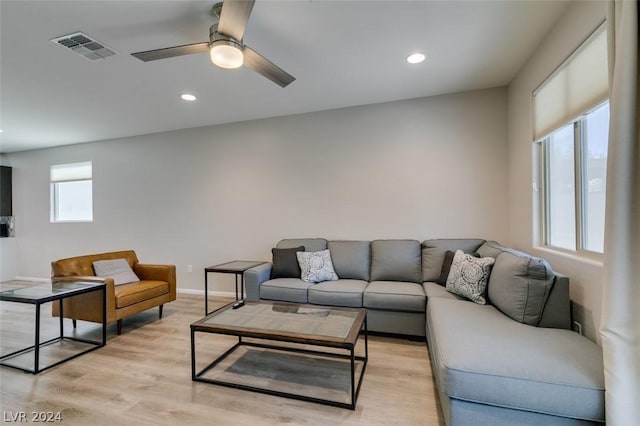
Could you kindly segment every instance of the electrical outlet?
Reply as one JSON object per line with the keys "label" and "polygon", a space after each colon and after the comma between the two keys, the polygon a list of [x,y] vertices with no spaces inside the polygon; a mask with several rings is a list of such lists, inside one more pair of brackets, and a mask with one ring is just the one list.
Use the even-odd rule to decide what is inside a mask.
{"label": "electrical outlet", "polygon": [[187,265],[187,271],[188,273],[192,273],[193,271],[193,266],[191,265]]}
{"label": "electrical outlet", "polygon": [[581,323],[577,321],[573,321],[573,330],[578,333],[578,334],[583,335],[582,325]]}

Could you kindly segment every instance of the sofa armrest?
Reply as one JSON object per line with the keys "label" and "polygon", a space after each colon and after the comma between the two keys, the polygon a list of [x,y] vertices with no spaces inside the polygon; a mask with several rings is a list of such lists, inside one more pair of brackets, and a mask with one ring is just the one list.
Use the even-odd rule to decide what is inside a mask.
{"label": "sofa armrest", "polygon": [[146,264],[136,263],[133,268],[135,273],[142,280],[146,280],[163,281],[168,282],[170,292],[174,300],[176,296],[176,269],[175,265],[164,265]]}
{"label": "sofa armrest", "polygon": [[259,288],[262,283],[270,279],[271,271],[272,267],[271,263],[265,263],[248,270],[243,273],[247,300],[253,301],[257,301],[260,299],[259,294]]}
{"label": "sofa armrest", "polygon": [[552,328],[571,329],[572,324],[569,287],[569,278],[561,274],[553,272],[556,276],[548,298],[542,313],[539,327]]}

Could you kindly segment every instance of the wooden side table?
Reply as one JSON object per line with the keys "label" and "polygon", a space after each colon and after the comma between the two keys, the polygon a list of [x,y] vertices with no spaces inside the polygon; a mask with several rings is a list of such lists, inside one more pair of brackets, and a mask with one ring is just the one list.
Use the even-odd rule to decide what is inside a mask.
{"label": "wooden side table", "polygon": [[[204,269],[205,281],[205,315],[209,315],[208,306],[208,273],[222,273],[235,274],[235,296],[236,300],[244,299],[244,279],[243,275],[245,271],[259,265],[267,263],[263,261],[249,261],[236,260],[225,263],[207,267]],[[240,293],[238,290],[239,276],[240,278]]]}

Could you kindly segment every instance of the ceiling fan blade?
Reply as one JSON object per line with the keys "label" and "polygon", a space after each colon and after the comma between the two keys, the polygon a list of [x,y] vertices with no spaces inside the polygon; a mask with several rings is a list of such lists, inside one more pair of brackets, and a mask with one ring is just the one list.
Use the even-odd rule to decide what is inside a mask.
{"label": "ceiling fan blade", "polygon": [[295,80],[295,78],[247,46],[245,45],[243,50],[244,56],[244,65],[274,82],[284,88],[285,87]]}
{"label": "ceiling fan blade", "polygon": [[132,53],[131,55],[145,62],[190,54],[206,52],[209,51],[209,42],[202,42],[204,43],[199,43],[165,48],[147,51]]}
{"label": "ceiling fan blade", "polygon": [[232,37],[238,41],[242,40],[248,20],[252,10],[255,0],[224,0],[218,26],[218,31],[223,34]]}

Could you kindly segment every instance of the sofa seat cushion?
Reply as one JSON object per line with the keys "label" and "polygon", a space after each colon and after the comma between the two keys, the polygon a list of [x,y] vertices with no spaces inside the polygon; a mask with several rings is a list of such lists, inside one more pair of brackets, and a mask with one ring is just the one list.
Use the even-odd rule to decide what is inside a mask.
{"label": "sofa seat cushion", "polygon": [[341,279],[336,281],[329,281],[317,284],[309,288],[308,293],[308,302],[312,304],[349,307],[362,307],[363,292],[369,282],[361,280]]}
{"label": "sofa seat cushion", "polygon": [[465,300],[465,298],[461,296],[456,295],[446,290],[446,288],[439,284],[434,282],[426,282],[422,285],[427,299],[434,297],[438,297],[450,299],[455,300]]}
{"label": "sofa seat cushion", "polygon": [[314,285],[313,283],[308,283],[298,278],[279,278],[266,281],[260,285],[260,299],[281,301],[299,303],[308,303],[307,292],[308,288]]}
{"label": "sofa seat cushion", "polygon": [[427,311],[427,335],[438,388],[450,398],[514,409],[592,421],[604,421],[604,380],[602,354],[598,346],[583,336],[568,330],[541,328],[531,326],[514,321],[490,305],[480,305],[465,301],[434,297],[429,299]]}
{"label": "sofa seat cushion", "polygon": [[367,308],[374,309],[397,311],[418,312],[425,312],[426,300],[422,284],[408,282],[386,281],[373,281],[368,285],[364,291],[363,300],[363,306]]}
{"label": "sofa seat cushion", "polygon": [[116,308],[121,308],[154,298],[154,297],[169,293],[169,283],[165,281],[144,280],[134,283],[118,285],[114,287],[116,303]]}

